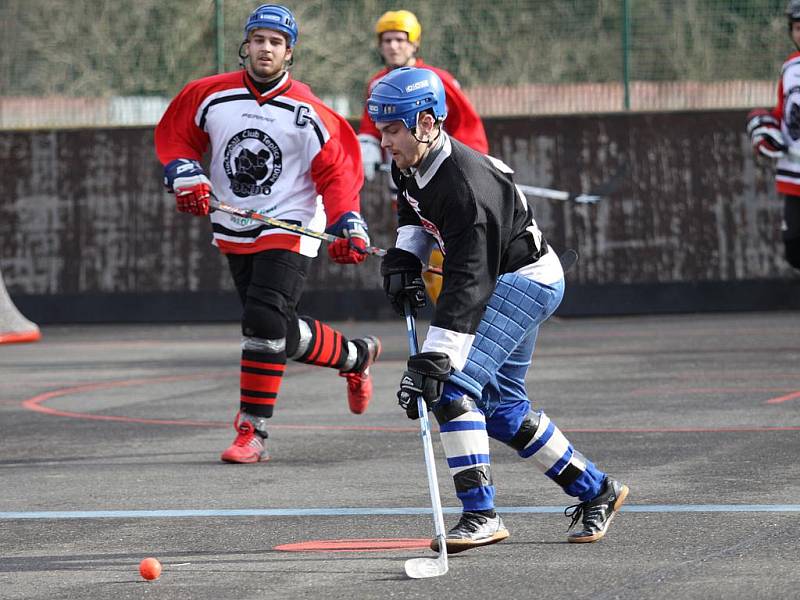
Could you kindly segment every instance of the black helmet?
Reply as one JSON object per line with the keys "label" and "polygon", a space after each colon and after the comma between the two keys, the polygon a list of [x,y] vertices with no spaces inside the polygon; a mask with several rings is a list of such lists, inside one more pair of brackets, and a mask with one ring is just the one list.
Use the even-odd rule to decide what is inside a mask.
{"label": "black helmet", "polygon": [[787,8],[785,12],[787,18],[790,24],[794,21],[800,20],[800,0],[790,0],[788,4]]}

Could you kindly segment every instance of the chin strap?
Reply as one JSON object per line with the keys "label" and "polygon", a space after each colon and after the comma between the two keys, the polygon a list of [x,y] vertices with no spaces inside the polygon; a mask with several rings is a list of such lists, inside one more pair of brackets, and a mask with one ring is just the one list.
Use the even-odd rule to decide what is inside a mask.
{"label": "chin strap", "polygon": [[417,128],[418,130],[420,115],[423,113],[417,113],[416,118],[416,126],[410,131],[415,140],[420,143],[427,144],[431,144],[437,141],[441,134],[441,122],[436,122],[439,126],[436,137],[432,139],[428,140],[423,140],[417,137],[416,134]]}

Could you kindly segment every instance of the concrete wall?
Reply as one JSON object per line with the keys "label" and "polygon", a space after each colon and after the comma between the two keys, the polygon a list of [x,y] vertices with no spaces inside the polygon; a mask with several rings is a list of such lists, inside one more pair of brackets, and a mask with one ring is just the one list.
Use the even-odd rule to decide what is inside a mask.
{"label": "concrete wall", "polygon": [[[536,200],[538,223],[556,249],[575,248],[582,257],[568,278],[569,289],[560,313],[566,315],[800,308],[800,278],[783,262],[779,231],[782,203],[773,188],[772,169],[755,164],[743,129],[744,111],[626,114],[488,120],[487,125],[492,152],[515,168],[519,183],[576,191],[591,190],[611,180],[616,184],[608,199],[592,205]],[[72,322],[236,319],[239,311],[224,260],[210,244],[210,228],[206,220],[177,213],[161,185],[161,168],[154,155],[151,128],[0,132],[0,270],[16,303],[29,317],[41,323]],[[332,264],[324,254],[315,263],[302,309],[324,318],[388,318],[391,314],[382,295],[376,258],[356,268]],[[362,202],[375,245],[391,246],[393,215],[382,180],[365,185]]]}

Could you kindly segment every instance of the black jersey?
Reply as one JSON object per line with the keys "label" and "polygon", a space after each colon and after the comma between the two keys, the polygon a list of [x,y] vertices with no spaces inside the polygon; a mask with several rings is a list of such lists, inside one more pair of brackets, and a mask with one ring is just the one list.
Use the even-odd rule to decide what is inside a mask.
{"label": "black jersey", "polygon": [[513,182],[511,169],[498,160],[479,153],[443,133],[417,169],[401,172],[393,162],[392,176],[398,188],[398,207],[399,221],[397,246],[413,252],[425,260],[420,249],[426,245],[423,239],[432,236],[438,243],[445,257],[443,267],[443,284],[431,326],[459,334],[474,335],[499,275],[515,271],[538,260],[548,252],[548,247],[533,217],[533,210]]}

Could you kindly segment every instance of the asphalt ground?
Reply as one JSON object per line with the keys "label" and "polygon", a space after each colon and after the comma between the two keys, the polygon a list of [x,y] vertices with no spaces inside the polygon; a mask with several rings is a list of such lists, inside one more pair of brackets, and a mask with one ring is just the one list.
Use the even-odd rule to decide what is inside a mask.
{"label": "asphalt ground", "polygon": [[[232,422],[238,403],[239,332],[236,323],[169,326],[47,326],[39,343],[0,346],[0,599],[33,599],[462,598],[800,598],[797,531],[800,498],[800,316],[796,313],[751,313],[593,319],[554,319],[543,326],[528,383],[529,393],[583,454],[630,487],[629,500],[604,539],[594,544],[566,544],[568,497],[530,463],[500,444],[492,443],[497,504],[512,536],[502,543],[450,557],[450,572],[436,579],[409,580],[402,571],[405,559],[435,555],[424,547],[433,529],[419,430],[396,405],[395,392],[408,350],[404,321],[338,324],[348,335],[379,334],[385,353],[373,369],[376,392],[366,415],[352,415],[347,411],[344,380],[331,370],[290,363],[269,438],[272,461],[255,465],[226,465],[218,457],[234,436]],[[434,441],[447,526],[454,524],[459,510],[437,436]],[[140,559],[155,556],[165,567],[159,580],[147,583],[137,574]]]}

